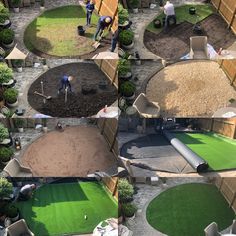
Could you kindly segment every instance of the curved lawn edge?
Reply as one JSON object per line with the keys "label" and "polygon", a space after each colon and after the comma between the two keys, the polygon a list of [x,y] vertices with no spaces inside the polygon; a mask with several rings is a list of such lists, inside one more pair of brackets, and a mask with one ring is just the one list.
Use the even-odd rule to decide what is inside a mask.
{"label": "curved lawn edge", "polygon": [[[93,36],[95,32],[98,19],[99,15],[95,12],[93,13],[91,25],[87,30],[87,34],[86,38],[84,37],[78,36],[77,31],[77,25],[86,25],[86,16],[85,7],[81,5],[77,5],[73,4],[74,5],[66,5],[47,9],[43,12],[41,12],[31,21],[24,27],[23,36],[23,42],[27,50],[38,56],[48,58],[77,58],[80,56],[84,56],[88,54],[92,53],[96,50],[92,47],[93,41]],[[49,14],[54,11],[61,10],[64,8],[76,8],[80,9],[83,13],[83,17],[78,18],[74,17],[77,21],[81,20],[73,26],[74,33],[73,34],[74,39],[74,43],[79,44],[74,46],[70,49],[71,53],[65,52],[67,53],[60,53],[50,52],[50,50],[56,50],[52,48],[55,46],[51,44],[47,37],[41,37],[40,39],[44,44],[46,49],[42,50],[38,45],[35,45],[35,41],[39,38],[36,34],[39,34],[40,32],[36,25],[31,27],[31,25],[36,24],[38,18],[41,18],[41,21],[43,21],[45,17],[45,14]],[[59,28],[56,32],[52,32],[52,37],[55,37],[58,41],[58,36],[63,35],[62,32],[66,32],[68,28],[64,23],[64,30]],[[68,46],[68,40],[60,40],[60,43]],[[88,46],[80,47],[87,42]],[[45,31],[48,32],[48,20],[47,25]],[[79,42],[78,37],[81,37],[82,41],[83,42]],[[63,17],[58,20],[66,19],[66,17]],[[66,33],[65,36],[70,34]],[[63,45],[60,47],[63,48]],[[35,35],[35,37],[31,36]],[[63,26],[63,24],[60,25]],[[75,50],[78,49],[78,51]]]}
{"label": "curved lawn edge", "polygon": [[[160,198],[164,198],[162,196],[179,188],[185,188],[186,186],[190,186],[194,189],[191,192],[191,195],[199,197],[203,198],[207,197],[209,202],[207,203],[212,203],[212,207],[219,207],[219,205],[215,204],[213,199],[215,200],[217,195],[214,193],[218,193],[218,200],[216,201],[221,201],[220,205],[224,204],[223,208],[226,213],[222,218],[221,213],[217,215],[217,221],[215,217],[209,220],[210,222],[205,222],[204,227],[203,225],[199,228],[199,232],[192,235],[199,235],[200,231],[204,236],[204,228],[209,224],[214,221],[218,223],[219,230],[221,231],[227,228],[232,224],[232,220],[235,219],[235,213],[233,209],[229,208],[226,200],[214,184],[193,182],[194,183],[186,183],[170,187],[158,194],[153,197],[146,205],[145,211],[146,221],[149,225],[151,227],[161,233],[171,236],[175,235],[176,236],[185,236],[189,235],[189,231],[183,232],[183,227],[180,232],[177,232],[178,227],[176,228],[170,227],[170,223],[173,222],[173,219],[176,219],[177,226],[179,226],[181,221],[181,215],[175,214],[170,210],[170,217],[166,218],[167,223],[167,227],[163,229],[154,225],[150,223],[150,219],[148,214],[150,214],[150,207],[153,207],[153,204],[155,204],[155,201],[160,201]],[[196,222],[198,226],[202,218],[203,214],[196,218],[197,215],[195,214],[191,223],[185,223],[187,219],[191,218],[191,216],[194,211],[191,198],[188,195],[187,198],[176,198],[172,196],[168,200],[173,200],[174,204],[169,206],[173,211],[175,207],[179,208],[181,204],[179,204],[182,200],[182,204],[186,204],[186,201],[190,199],[190,216],[182,218],[185,224],[191,226],[192,231],[192,226]],[[206,191],[210,192],[215,195],[212,199],[206,193],[202,196],[198,194],[192,193],[194,190],[196,193],[196,185],[198,185],[199,189],[203,190],[203,188],[207,189]],[[162,220],[166,214],[168,210],[168,206],[162,203],[161,205],[164,207],[164,213],[158,218],[154,216],[154,220]],[[207,207],[209,207],[203,200],[201,204],[197,204],[197,209],[199,209],[199,206],[203,207],[204,209],[203,213],[206,212]],[[231,211],[230,216],[226,221],[225,215],[229,216],[228,212]],[[219,223],[218,221],[220,217],[221,222],[224,220],[224,223]],[[208,190],[209,186],[211,189],[210,191]],[[184,208],[180,208],[181,212]],[[168,231],[168,230],[172,229],[172,232]],[[156,213],[158,210],[156,208]],[[190,232],[194,233],[193,231]],[[185,211],[184,215],[185,217]]]}

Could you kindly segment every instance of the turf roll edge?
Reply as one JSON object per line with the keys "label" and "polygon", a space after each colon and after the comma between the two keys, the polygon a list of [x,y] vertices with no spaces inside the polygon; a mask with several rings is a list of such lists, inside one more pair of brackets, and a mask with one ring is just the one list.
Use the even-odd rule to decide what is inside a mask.
{"label": "turf roll edge", "polygon": [[163,133],[165,137],[169,140],[171,144],[185,159],[197,172],[202,172],[208,169],[208,163],[204,160],[198,155],[189,148],[177,138],[169,132],[165,130],[164,129]]}

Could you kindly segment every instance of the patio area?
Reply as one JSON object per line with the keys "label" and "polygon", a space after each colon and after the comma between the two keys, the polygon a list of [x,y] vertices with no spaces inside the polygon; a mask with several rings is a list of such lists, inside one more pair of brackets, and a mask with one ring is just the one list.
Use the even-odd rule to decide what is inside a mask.
{"label": "patio area", "polygon": [[[110,37],[108,33],[100,46],[96,51],[92,46],[93,42],[92,39],[96,26],[99,17],[94,13],[92,21],[92,27],[87,29],[85,37],[77,35],[77,25],[85,25],[86,18],[84,10],[85,6],[82,0],[56,1],[48,0],[45,4],[45,9],[44,13],[40,11],[39,3],[36,2],[35,4],[29,7],[20,9],[20,13],[11,12],[12,29],[15,31],[15,39],[18,48],[26,54],[28,54],[28,59],[33,59],[34,57],[53,58],[60,58],[64,57],[71,58],[91,58],[95,55],[101,52],[107,51],[110,46]],[[59,33],[62,37],[53,37]],[[49,34],[48,25],[50,25],[51,29]],[[67,12],[71,13],[69,19]],[[67,45],[63,44],[62,41],[66,42]],[[45,22],[48,26],[45,27]]]}
{"label": "patio area", "polygon": [[[232,222],[235,217],[234,211],[228,207],[226,200],[214,185],[217,180],[217,187],[220,181],[213,178],[209,179],[205,178],[160,178],[158,183],[154,186],[147,184],[138,183],[139,179],[133,185],[137,191],[133,196],[133,201],[132,203],[136,205],[138,209],[133,220],[127,220],[125,224],[135,235],[140,236],[144,234],[147,234],[151,236],[178,235],[189,235],[190,230],[195,235],[204,235],[204,228],[215,220],[220,228],[222,235],[226,234],[230,232]],[[170,196],[164,199],[168,201],[168,209],[166,208],[166,204],[160,204],[163,210],[162,214],[160,209],[154,208],[153,204],[157,201],[159,202],[164,197],[172,191],[176,193],[182,193],[174,190],[189,187],[199,186],[200,189],[195,188],[196,194],[193,196],[189,196],[194,191],[183,191],[181,197],[174,197],[174,193]],[[164,230],[155,228],[150,225],[152,215],[154,224],[163,224],[163,222],[168,222],[168,227]],[[194,203],[196,199],[196,209],[193,209]],[[201,193],[206,190],[206,191],[201,198]],[[182,201],[185,207],[181,206],[181,201]],[[150,214],[152,210],[154,210],[154,214]],[[189,219],[192,223],[186,223]],[[206,208],[202,205],[207,203]],[[169,213],[172,217],[167,217]],[[161,214],[161,219],[157,216]],[[195,220],[190,220],[192,216]],[[176,215],[175,219],[172,215]],[[223,214],[226,216],[222,218]],[[181,207],[179,210],[176,208]]]}

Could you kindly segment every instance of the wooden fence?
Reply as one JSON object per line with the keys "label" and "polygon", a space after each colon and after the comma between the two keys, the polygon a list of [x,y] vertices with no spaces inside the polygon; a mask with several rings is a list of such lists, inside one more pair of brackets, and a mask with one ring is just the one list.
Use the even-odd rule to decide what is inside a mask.
{"label": "wooden fence", "polygon": [[113,85],[117,88],[118,88],[118,75],[117,70],[118,64],[118,60],[114,59],[106,59],[100,60],[96,59],[95,62],[99,67],[107,76],[110,80]]}
{"label": "wooden fence", "polygon": [[113,20],[112,23],[113,21],[111,28],[114,33],[117,30],[118,26],[118,0],[96,0],[95,3],[95,7],[99,15],[104,16],[111,16]]}
{"label": "wooden fence", "polygon": [[118,146],[117,137],[118,127],[118,123],[117,119],[108,119],[100,118],[97,124],[100,130],[102,135],[103,135],[107,142],[111,151],[113,151],[113,152],[117,158],[118,152]]}
{"label": "wooden fence", "polygon": [[217,11],[224,19],[227,23],[229,28],[231,28],[234,33],[236,34],[236,1],[234,0],[211,0],[212,3],[217,10]]}
{"label": "wooden fence", "polygon": [[220,60],[219,62],[220,66],[223,70],[229,79],[230,80],[230,84],[236,89],[236,59],[232,59],[234,60]]}
{"label": "wooden fence", "polygon": [[106,177],[102,178],[102,181],[106,186],[108,188],[112,195],[113,196],[118,200],[118,178],[116,177]]}
{"label": "wooden fence", "polygon": [[220,119],[214,118],[216,119],[208,118],[200,118],[202,119],[198,119],[198,125],[199,125],[201,129],[214,132],[225,136],[231,138],[236,138],[236,118],[228,119]]}
{"label": "wooden fence", "polygon": [[219,190],[225,198],[229,204],[229,205],[236,213],[236,179],[234,178],[229,178],[231,177],[225,178],[221,178],[217,177],[215,183]]}

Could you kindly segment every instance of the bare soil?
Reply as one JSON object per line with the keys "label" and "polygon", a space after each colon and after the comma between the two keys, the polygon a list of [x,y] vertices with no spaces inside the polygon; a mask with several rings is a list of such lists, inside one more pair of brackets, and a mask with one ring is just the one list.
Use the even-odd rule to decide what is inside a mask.
{"label": "bare soil", "polygon": [[[106,76],[98,67],[94,62],[82,62],[80,63],[73,63],[67,64],[50,69],[33,82],[28,91],[28,100],[30,105],[37,111],[43,114],[55,117],[89,117],[95,115],[106,105],[111,105],[117,100],[117,89],[111,84]],[[65,93],[63,90],[58,96],[58,90],[60,86],[60,80],[64,74],[69,76],[72,75],[75,79],[71,82],[72,88],[72,93],[68,92],[67,102],[65,104]],[[44,95],[53,97],[44,104],[43,98],[34,94],[35,90],[41,93],[41,81],[43,81],[44,87]],[[82,92],[82,87],[86,87],[94,89],[96,93],[84,95]],[[106,89],[101,89],[99,85],[102,83],[107,83]]]}
{"label": "bare soil", "polygon": [[[189,53],[190,42],[189,38],[196,35],[193,31],[193,24],[187,22],[183,22],[171,28],[166,32],[163,31],[158,34],[146,30],[144,34],[144,43],[147,48],[152,52],[157,55],[167,60],[174,60],[179,59],[183,56]],[[236,41],[236,37],[231,30],[228,29],[226,23],[219,14],[213,14],[200,22],[203,32],[204,33],[200,34],[208,37],[208,43],[213,46],[217,52],[221,47],[225,49],[229,47]]]}
{"label": "bare soil", "polygon": [[90,173],[93,173],[98,170],[100,171],[104,171],[110,168],[116,164],[115,158],[109,150],[108,146],[104,138],[96,127],[82,126],[75,127],[68,127],[63,130],[65,131],[52,131],[42,136],[27,147],[21,157],[21,160],[24,165],[31,168],[33,172],[33,176],[81,176],[83,177]]}

